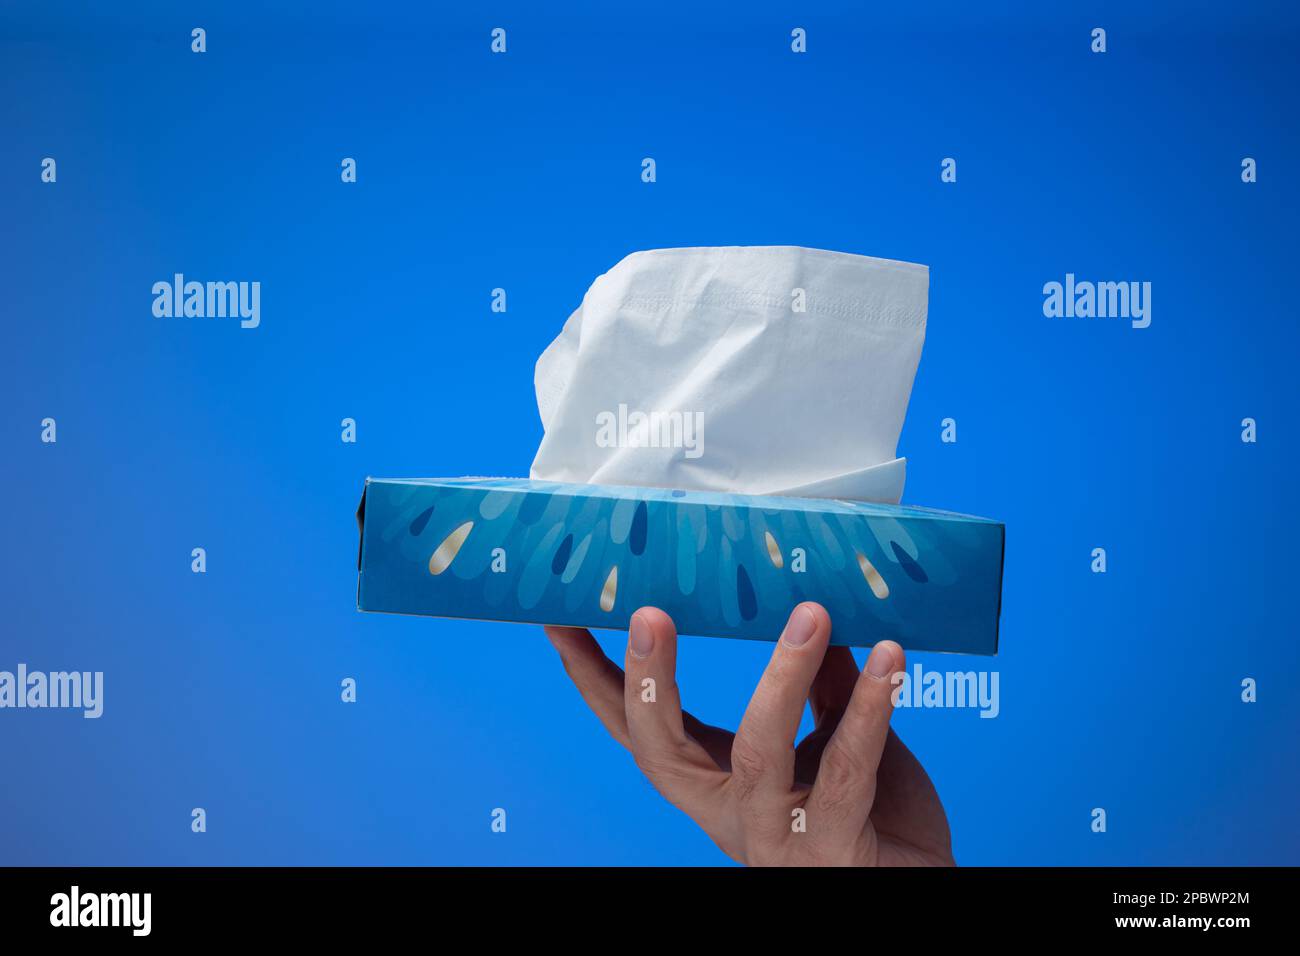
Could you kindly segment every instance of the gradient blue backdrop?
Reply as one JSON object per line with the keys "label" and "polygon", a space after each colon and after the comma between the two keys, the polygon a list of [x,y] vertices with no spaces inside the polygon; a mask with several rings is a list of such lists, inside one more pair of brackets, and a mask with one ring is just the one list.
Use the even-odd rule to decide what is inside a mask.
{"label": "gradient blue backdrop", "polygon": [[[357,614],[354,510],[365,476],[525,475],[540,436],[531,366],[595,277],[631,250],[676,245],[801,244],[930,264],[929,334],[899,451],[909,458],[908,502],[999,517],[1008,527],[998,719],[964,711],[899,712],[896,726],[931,773],[948,809],[960,863],[1297,863],[1296,544],[1295,96],[1300,23],[1292,5],[1100,4],[1064,10],[746,3],[734,13],[694,4],[368,8],[365,4],[130,4],[6,3],[0,13],[0,214],[3,549],[0,668],[104,670],[105,713],[0,710],[0,863],[718,864],[726,857],[649,786],[582,704],[538,628]],[[761,644],[685,638],[679,668],[685,702],[703,719],[734,726],[770,650]],[[1065,275],[1153,282],[1153,324],[1043,318],[1041,286]],[[262,325],[152,317],[150,286],[172,276],[262,281]],[[929,667],[988,666],[988,660],[913,655]],[[1108,29],[1109,53],[1089,53],[1091,27]],[[489,54],[489,30],[508,29],[507,55]],[[958,158],[959,183],[940,183],[940,159]],[[1109,573],[1090,574],[1090,550],[1108,549]],[[359,183],[339,182],[343,156],[358,159]],[[958,419],[959,443],[940,443],[940,420]],[[789,51],[792,27],[808,29],[808,54]],[[1242,157],[1258,159],[1259,183],[1240,182]],[[193,26],[208,29],[208,53],[189,52]],[[1259,443],[1239,441],[1244,416],[1259,420]],[[58,159],[58,184],[39,182],[44,156]],[[208,573],[190,573],[191,548],[207,548]],[[58,419],[58,444],[40,443],[43,417]],[[1107,808],[1109,832],[1090,832],[1091,808]],[[1259,680],[1259,703],[1239,701],[1245,676]],[[642,157],[658,160],[658,183],[640,182]],[[508,833],[490,832],[492,808],[508,809]],[[488,309],[496,286],[509,290],[508,314]],[[360,684],[355,706],[338,699],[345,676]],[[359,422],[355,446],[339,441],[344,416]],[[209,832],[191,833],[190,809],[202,806]]]}

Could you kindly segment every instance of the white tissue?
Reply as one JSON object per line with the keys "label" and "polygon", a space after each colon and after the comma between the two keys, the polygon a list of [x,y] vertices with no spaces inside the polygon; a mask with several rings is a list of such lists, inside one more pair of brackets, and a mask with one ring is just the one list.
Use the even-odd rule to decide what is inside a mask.
{"label": "white tissue", "polygon": [[902,494],[906,460],[896,457],[896,448],[924,339],[928,290],[927,266],[798,247],[721,247],[654,250],[631,254],[594,282],[579,307],[536,364],[535,386],[545,433],[531,469],[531,477],[543,480],[897,502]]}

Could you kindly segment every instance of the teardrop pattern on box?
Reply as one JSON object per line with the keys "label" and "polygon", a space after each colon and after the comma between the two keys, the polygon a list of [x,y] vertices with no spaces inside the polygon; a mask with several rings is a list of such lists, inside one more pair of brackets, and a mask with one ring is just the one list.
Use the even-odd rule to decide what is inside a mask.
{"label": "teardrop pattern on box", "polygon": [[423,533],[428,522],[434,511],[435,506],[431,505],[422,512],[409,524],[408,529],[410,534],[417,537]]}
{"label": "teardrop pattern on box", "polygon": [[563,573],[568,566],[573,544],[573,535],[569,534],[564,537],[556,551],[551,564],[552,573],[558,575]]}
{"label": "teardrop pattern on box", "polygon": [[783,568],[783,558],[779,547],[774,537],[768,530],[764,532],[767,551],[770,560],[777,569]]}
{"label": "teardrop pattern on box", "polygon": [[456,557],[473,527],[473,522],[469,521],[459,526],[447,536],[430,557],[428,565],[429,572],[433,575],[440,575],[449,567]]}
{"label": "teardrop pattern on box", "polygon": [[600,595],[599,606],[602,611],[608,612],[613,609],[617,596],[618,574],[618,568],[616,564],[610,571],[606,579]]}
{"label": "teardrop pattern on box", "polygon": [[[790,609],[802,599],[825,603],[837,624],[858,627],[857,619],[897,622],[896,602],[927,600],[917,587],[935,587],[923,565],[925,548],[934,544],[930,526],[879,515],[872,507],[837,501],[835,513],[757,506],[751,498],[718,494],[696,504],[681,501],[685,495],[673,489],[628,489],[625,497],[589,494],[584,487],[504,480],[484,481],[472,491],[432,487],[404,499],[394,529],[403,532],[402,555],[424,554],[429,575],[462,587],[478,582],[486,606],[505,613],[501,620],[526,611],[534,620],[581,620],[585,609],[597,609],[621,625],[636,607],[687,601],[692,613],[712,626],[742,628],[758,620],[777,634]],[[961,547],[960,527],[945,533],[943,548]],[[440,542],[430,553],[424,537]]]}
{"label": "teardrop pattern on box", "polygon": [[863,554],[859,552],[857,558],[862,573],[875,597],[881,600],[887,599],[889,595],[889,587],[879,572]]}

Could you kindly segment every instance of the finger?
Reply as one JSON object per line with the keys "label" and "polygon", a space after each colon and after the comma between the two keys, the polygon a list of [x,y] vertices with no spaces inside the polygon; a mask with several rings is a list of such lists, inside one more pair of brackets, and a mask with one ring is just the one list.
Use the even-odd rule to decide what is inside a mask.
{"label": "finger", "polygon": [[859,671],[849,648],[844,646],[829,646],[815,678],[809,697],[816,728],[795,747],[795,782],[797,787],[809,789],[815,779],[823,751],[831,738],[850,699]]}
{"label": "finger", "polygon": [[875,645],[857,682],[839,725],[826,746],[808,802],[810,827],[815,817],[822,827],[846,834],[856,833],[865,823],[874,801],[878,768],[889,733],[889,724],[893,709],[893,675],[904,667],[904,655],[901,647],[893,641],[882,641]]}
{"label": "finger", "polygon": [[[547,626],[543,629],[560,654],[563,665],[586,702],[614,738],[627,749],[631,749],[628,737],[624,697],[624,672],[605,655],[598,643],[586,629],[555,626]],[[729,770],[732,733],[721,728],[705,724],[683,709],[683,723],[688,735],[698,741],[720,769]]]}
{"label": "finger", "polygon": [[795,747],[795,782],[798,787],[810,788],[815,779],[823,751],[831,738],[849,701],[860,672],[849,648],[844,646],[830,646],[814,680],[809,699],[816,728]]}
{"label": "finger", "polygon": [[565,670],[576,686],[583,699],[600,720],[610,734],[624,746],[630,749],[624,703],[624,673],[604,653],[588,630],[580,628],[545,626],[544,631],[559,653]]}
{"label": "finger", "polygon": [[802,714],[815,676],[823,660],[830,634],[830,616],[818,603],[806,602],[795,608],[752,697],[736,735],[732,751],[732,782],[741,805],[751,805],[755,814],[766,819],[777,813],[788,800],[794,781],[794,744]]}
{"label": "finger", "polygon": [[623,699],[630,747],[638,765],[657,789],[711,833],[716,817],[717,792],[726,778],[700,744],[686,734],[675,675],[676,649],[676,629],[668,615],[657,608],[642,608],[634,614],[630,623]]}
{"label": "finger", "polygon": [[814,680],[809,698],[816,725],[820,729],[829,725],[831,732],[846,708],[850,699],[859,674],[859,669],[849,648],[845,646],[830,646]]}

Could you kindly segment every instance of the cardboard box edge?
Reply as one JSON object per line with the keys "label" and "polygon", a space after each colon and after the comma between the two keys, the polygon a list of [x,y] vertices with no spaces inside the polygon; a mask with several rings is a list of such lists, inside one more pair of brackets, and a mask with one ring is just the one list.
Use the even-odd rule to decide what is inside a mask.
{"label": "cardboard box edge", "polygon": [[358,536],[357,569],[358,573],[357,590],[357,610],[362,612],[361,599],[361,578],[363,566],[364,544],[365,540],[364,529],[365,510],[368,488],[373,478],[367,476],[363,485],[363,490],[356,513],[356,518],[358,529]]}

